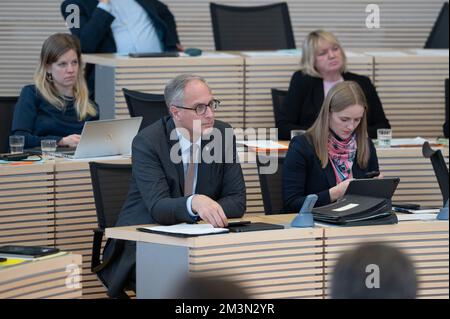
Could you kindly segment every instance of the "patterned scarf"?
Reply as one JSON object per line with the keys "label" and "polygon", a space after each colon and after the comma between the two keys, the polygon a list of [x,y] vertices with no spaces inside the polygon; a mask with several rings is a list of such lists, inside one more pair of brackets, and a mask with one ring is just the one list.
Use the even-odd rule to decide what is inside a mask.
{"label": "patterned scarf", "polygon": [[337,184],[349,178],[352,178],[352,168],[353,164],[356,154],[357,147],[356,138],[356,134],[352,134],[350,137],[345,140],[342,140],[333,133],[335,132],[330,132],[328,139],[328,152],[329,158],[333,168],[335,175]]}

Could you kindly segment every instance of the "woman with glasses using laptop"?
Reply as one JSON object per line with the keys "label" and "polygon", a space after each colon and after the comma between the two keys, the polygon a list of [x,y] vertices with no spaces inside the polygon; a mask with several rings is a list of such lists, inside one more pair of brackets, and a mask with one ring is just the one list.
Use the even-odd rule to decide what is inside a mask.
{"label": "woman with glasses using laptop", "polygon": [[294,73],[291,79],[289,89],[282,106],[276,123],[279,139],[287,140],[291,139],[291,130],[307,130],[316,120],[325,97],[330,89],[336,84],[345,81],[354,81],[358,83],[365,95],[368,106],[367,119],[368,133],[371,138],[377,138],[377,128],[390,128],[390,124],[385,115],[382,105],[375,88],[368,77],[348,72],[345,53],[337,38],[330,32],[322,30],[317,30],[310,33],[306,38],[303,44],[300,70]]}
{"label": "woman with glasses using laptop", "polygon": [[39,147],[42,139],[51,139],[56,140],[58,146],[77,147],[84,122],[98,119],[98,113],[96,104],[89,100],[87,87],[82,70],[81,52],[78,38],[68,34],[55,34],[46,39],[42,47],[39,64],[34,77],[34,85],[28,85],[23,88],[15,108],[12,126],[12,135],[21,135],[25,137],[25,148]]}
{"label": "woman with glasses using laptop", "polygon": [[286,212],[298,212],[308,194],[318,194],[317,207],[329,204],[343,197],[350,181],[354,178],[364,178],[370,172],[379,171],[378,159],[375,148],[367,132],[367,104],[364,93],[358,84],[352,81],[345,81],[335,85],[328,93],[318,116],[311,128],[303,135],[294,137],[291,141],[283,166],[283,195]]}

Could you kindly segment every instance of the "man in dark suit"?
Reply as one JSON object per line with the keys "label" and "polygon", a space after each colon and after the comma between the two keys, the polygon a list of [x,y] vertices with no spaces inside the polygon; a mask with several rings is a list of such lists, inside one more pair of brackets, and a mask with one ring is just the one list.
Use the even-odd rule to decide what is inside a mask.
{"label": "man in dark suit", "polygon": [[[239,218],[244,214],[246,206],[245,202],[246,198],[245,186],[241,167],[238,161],[235,140],[231,127],[225,123],[214,119],[214,111],[220,102],[214,99],[208,86],[202,78],[190,75],[179,75],[167,84],[165,91],[165,98],[171,115],[160,120],[141,131],[134,139],[132,147],[132,160],[133,176],[129,192],[116,226],[120,226],[157,223],[167,225],[185,222],[192,223],[201,219],[217,227],[227,227],[227,218]],[[120,297],[127,282],[135,280],[133,276],[135,267],[135,243],[126,242],[122,251],[113,258],[101,274],[108,287],[108,292],[111,297]],[[105,250],[104,259],[114,255],[113,251],[118,241],[109,241]]]}
{"label": "man in dark suit", "polygon": [[[71,27],[70,32],[80,38],[82,53],[106,53],[155,52],[182,50],[176,28],[174,17],[166,5],[156,0],[64,0],[61,5],[61,12],[66,21],[72,13],[70,5],[77,5],[80,14],[79,25]],[[93,90],[94,86],[94,78],[92,66],[88,66],[86,72],[89,88]]]}

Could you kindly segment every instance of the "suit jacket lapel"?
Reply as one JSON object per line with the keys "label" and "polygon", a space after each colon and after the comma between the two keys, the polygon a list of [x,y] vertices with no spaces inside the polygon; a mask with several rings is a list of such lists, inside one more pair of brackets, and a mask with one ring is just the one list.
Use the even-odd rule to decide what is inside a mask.
{"label": "suit jacket lapel", "polygon": [[[210,185],[209,179],[211,175],[211,170],[213,163],[205,163],[202,157],[202,159],[198,165],[196,191],[198,193],[200,192],[204,194],[208,194],[209,193],[208,189],[203,189],[209,185]],[[201,155],[205,150],[206,154],[210,154],[209,146],[205,146],[208,144],[214,139],[214,135],[212,135],[212,138],[208,139],[202,139],[201,144]],[[216,151],[215,148],[214,151]]]}
{"label": "suit jacket lapel", "polygon": [[[179,150],[179,155],[181,159],[181,148],[178,146],[176,146],[177,142],[179,145],[179,142],[177,138],[170,140],[171,132],[175,129],[175,125],[171,116],[164,118],[166,129],[166,134],[167,142],[169,146],[169,153],[172,148],[173,147],[177,147]],[[172,163],[175,167],[177,171],[178,175],[179,187],[182,194],[184,193],[184,169],[182,160],[177,164]],[[170,159],[170,152],[169,155],[169,160],[172,162]],[[176,137],[176,133],[174,133],[175,135]]]}

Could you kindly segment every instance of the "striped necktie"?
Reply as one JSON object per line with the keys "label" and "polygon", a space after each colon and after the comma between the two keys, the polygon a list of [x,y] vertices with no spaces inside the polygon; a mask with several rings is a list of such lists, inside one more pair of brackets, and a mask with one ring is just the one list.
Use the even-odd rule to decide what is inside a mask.
{"label": "striped necktie", "polygon": [[194,143],[193,143],[189,149],[190,153],[188,166],[187,171],[185,177],[184,190],[184,194],[185,196],[189,196],[193,194],[194,190],[194,180],[196,160],[198,151],[198,145]]}

